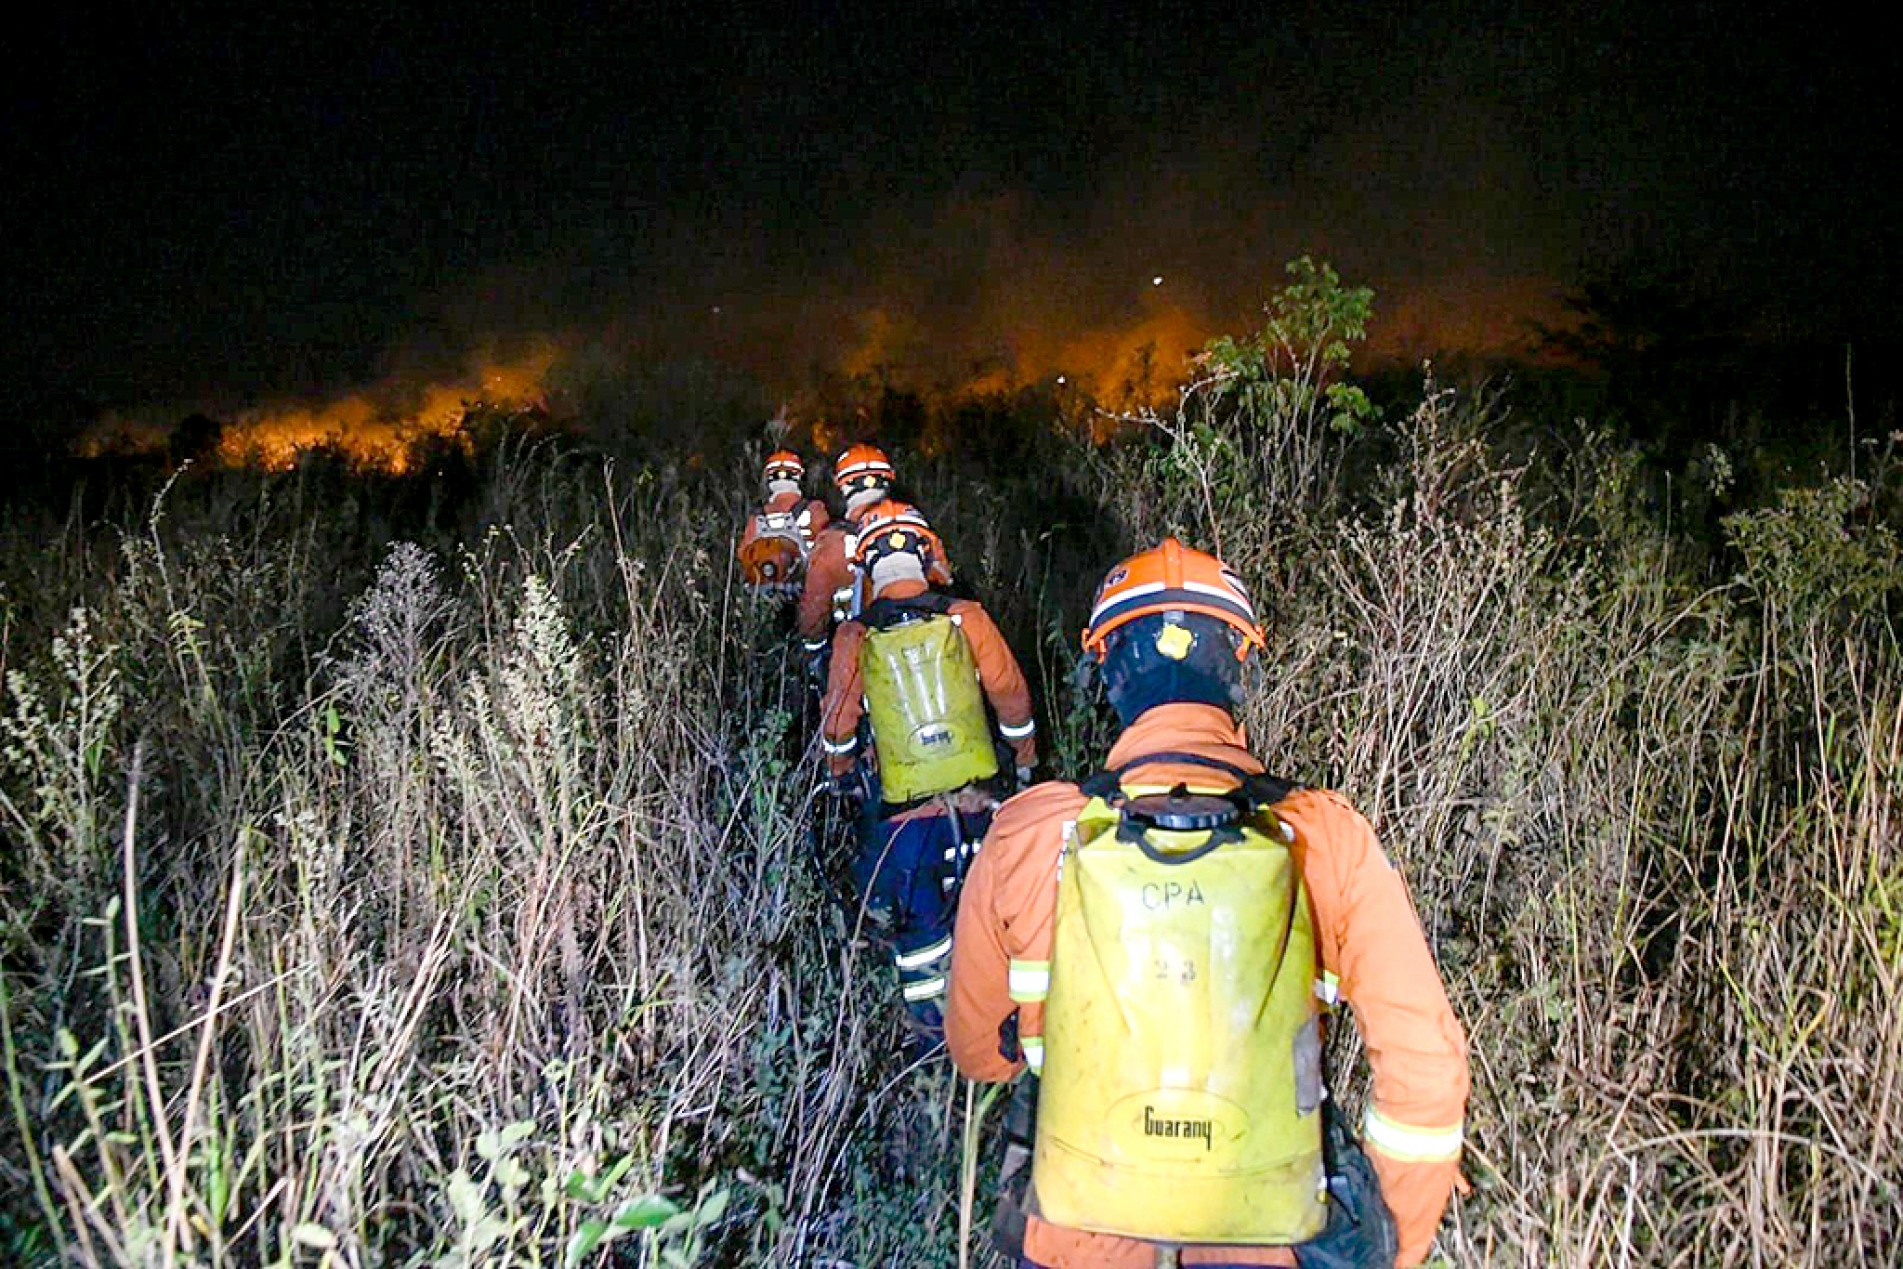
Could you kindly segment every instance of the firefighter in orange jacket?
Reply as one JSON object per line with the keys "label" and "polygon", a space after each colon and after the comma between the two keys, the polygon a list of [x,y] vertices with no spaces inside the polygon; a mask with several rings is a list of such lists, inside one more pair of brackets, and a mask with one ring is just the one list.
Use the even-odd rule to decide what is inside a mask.
{"label": "firefighter in orange jacket", "polygon": [[[830,645],[836,607],[851,615],[853,591],[859,580],[853,575],[852,533],[868,509],[889,497],[896,473],[886,453],[868,443],[855,443],[842,452],[834,464],[833,480],[843,500],[843,517],[818,534],[808,558],[806,574],[796,614],[796,629],[807,656],[816,666]],[[940,587],[951,585],[949,562],[941,555],[932,560],[930,580]]]}
{"label": "firefighter in orange jacket", "polygon": [[[1303,883],[1312,933],[1314,1003],[1300,1001],[1307,968],[1293,989],[1299,1005],[1310,1010],[1351,1004],[1372,1068],[1372,1095],[1363,1126],[1364,1154],[1321,1095],[1322,1119],[1334,1128],[1327,1151],[1328,1202],[1313,1204],[1324,1232],[1296,1245],[1180,1245],[1182,1265],[1415,1265],[1426,1255],[1456,1179],[1469,1078],[1465,1042],[1400,874],[1384,855],[1368,822],[1336,793],[1281,785],[1263,796],[1288,861]],[[1173,799],[1194,788],[1268,787],[1235,717],[1242,660],[1264,641],[1240,579],[1214,558],[1171,539],[1114,567],[1098,590],[1083,643],[1124,726],[1096,787],[1170,789]],[[1066,966],[1053,958],[1063,868],[1077,850],[1078,820],[1091,798],[1075,784],[1051,781],[1022,792],[1000,808],[965,885],[957,922],[947,1022],[947,1040],[957,1067],[974,1080],[1004,1081],[1030,1066],[1042,1109],[1058,1081],[1100,1077],[1044,1065],[1044,1055],[1076,1052],[1044,1031],[1052,990],[1067,991]],[[1136,1269],[1152,1265],[1156,1243],[1041,1220],[1036,1201],[1046,1126],[1041,1123],[1022,1233],[1024,1265],[1054,1268]],[[1161,1069],[1182,1068],[1181,1038],[1157,1038]],[[1167,1180],[1145,1179],[1165,1209],[1179,1201]]]}
{"label": "firefighter in orange jacket", "polygon": [[766,593],[796,596],[801,592],[803,567],[818,535],[827,528],[830,519],[823,501],[806,499],[800,490],[805,468],[798,455],[788,450],[778,450],[767,456],[762,470],[767,498],[761,510],[747,520],[736,550],[745,583]]}
{"label": "firefighter in orange jacket", "polygon": [[[834,638],[829,681],[822,707],[822,743],[836,792],[863,792],[868,804],[854,871],[869,916],[882,925],[910,1016],[914,1051],[938,1044],[958,885],[970,856],[981,842],[998,800],[984,785],[999,773],[986,703],[1012,752],[1020,781],[1027,781],[1038,757],[1029,690],[1016,659],[982,605],[932,592],[927,579],[943,548],[922,515],[906,504],[886,500],[867,509],[855,539],[854,563],[869,580],[872,598],[859,616],[842,622]],[[862,718],[869,722],[877,767],[868,774],[860,764],[859,735]],[[863,788],[855,788],[854,775],[867,773]]]}

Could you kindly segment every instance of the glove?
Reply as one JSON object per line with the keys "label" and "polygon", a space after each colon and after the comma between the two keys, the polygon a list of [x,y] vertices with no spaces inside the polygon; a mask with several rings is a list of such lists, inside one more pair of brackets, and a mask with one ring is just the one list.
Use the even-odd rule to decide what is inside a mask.
{"label": "glove", "polygon": [[[1032,1157],[1035,1134],[1037,1081],[1035,1076],[1027,1075],[1015,1081],[1006,1106],[1001,1135],[1004,1145],[991,1230],[993,1246],[1012,1263],[1021,1263],[1029,1208],[1029,1163]],[[1012,1015],[1008,1048],[1001,1044],[1001,1052],[1012,1061],[1022,1059],[1015,1032],[1016,1013]]]}
{"label": "glove", "polygon": [[862,801],[868,796],[869,790],[864,771],[862,767],[856,765],[844,772],[831,774],[823,782],[823,788],[830,796]]}
{"label": "glove", "polygon": [[1327,1160],[1328,1218],[1324,1232],[1293,1249],[1299,1267],[1307,1269],[1389,1269],[1398,1255],[1398,1230],[1380,1192],[1378,1175],[1348,1128],[1334,1102],[1323,1103],[1325,1152]]}

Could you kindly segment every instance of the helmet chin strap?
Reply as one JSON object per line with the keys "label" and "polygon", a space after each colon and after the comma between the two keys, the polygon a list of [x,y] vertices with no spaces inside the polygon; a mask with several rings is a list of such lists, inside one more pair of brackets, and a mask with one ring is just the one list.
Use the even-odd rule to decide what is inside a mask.
{"label": "helmet chin strap", "polygon": [[902,581],[915,581],[921,583],[926,581],[923,563],[918,557],[906,552],[893,552],[874,561],[871,572],[872,589],[875,597],[880,594],[889,586]]}

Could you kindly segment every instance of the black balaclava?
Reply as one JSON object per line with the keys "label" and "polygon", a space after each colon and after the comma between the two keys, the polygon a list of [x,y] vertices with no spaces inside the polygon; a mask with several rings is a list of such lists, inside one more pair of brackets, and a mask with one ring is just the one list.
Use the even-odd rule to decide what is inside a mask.
{"label": "black balaclava", "polygon": [[1153,706],[1168,703],[1200,703],[1213,705],[1233,713],[1241,699],[1241,664],[1237,656],[1237,636],[1224,621],[1200,613],[1168,612],[1139,617],[1107,635],[1102,675],[1109,700],[1125,728]]}

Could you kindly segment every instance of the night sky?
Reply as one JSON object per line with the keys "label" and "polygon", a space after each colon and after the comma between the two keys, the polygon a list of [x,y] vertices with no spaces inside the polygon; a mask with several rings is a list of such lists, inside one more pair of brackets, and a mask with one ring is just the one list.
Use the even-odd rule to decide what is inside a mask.
{"label": "night sky", "polygon": [[111,406],[320,394],[407,369],[423,375],[476,347],[542,332],[612,331],[652,357],[721,357],[779,376],[849,355],[972,362],[1022,334],[1134,323],[1166,304],[1220,330],[1242,330],[1290,256],[1312,251],[1377,289],[1386,345],[1410,352],[1507,340],[1584,277],[1648,273],[1754,315],[1758,329],[1821,339],[1896,335],[1897,207],[1880,193],[1897,170],[1898,42],[1812,6],[1472,2],[1429,4],[791,6],[555,5],[150,5],[141,17],[73,5],[11,30],[3,156],[5,364],[15,402],[65,395]]}

